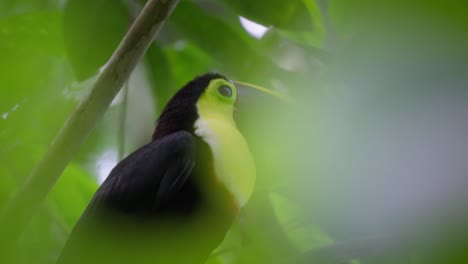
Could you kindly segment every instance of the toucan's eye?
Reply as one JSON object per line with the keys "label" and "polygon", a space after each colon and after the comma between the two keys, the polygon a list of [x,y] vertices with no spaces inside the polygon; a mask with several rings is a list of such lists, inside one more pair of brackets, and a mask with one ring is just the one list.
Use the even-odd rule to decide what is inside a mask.
{"label": "toucan's eye", "polygon": [[232,97],[232,89],[228,86],[225,85],[218,87],[218,91],[222,96],[227,97]]}

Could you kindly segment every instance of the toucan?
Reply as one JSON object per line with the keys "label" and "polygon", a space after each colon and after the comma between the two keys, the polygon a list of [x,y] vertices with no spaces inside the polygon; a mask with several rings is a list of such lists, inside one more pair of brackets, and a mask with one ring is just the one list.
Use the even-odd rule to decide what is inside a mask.
{"label": "toucan", "polygon": [[[253,192],[256,175],[255,163],[245,139],[236,124],[233,116],[238,95],[236,83],[217,73],[208,73],[191,80],[173,96],[162,111],[150,142],[126,157],[116,165],[94,195],[88,206],[74,227],[58,259],[58,264],[93,263],[182,263],[187,264],[204,262],[215,248],[220,244],[242,208],[249,200]],[[252,87],[270,93],[272,91],[254,86]]]}

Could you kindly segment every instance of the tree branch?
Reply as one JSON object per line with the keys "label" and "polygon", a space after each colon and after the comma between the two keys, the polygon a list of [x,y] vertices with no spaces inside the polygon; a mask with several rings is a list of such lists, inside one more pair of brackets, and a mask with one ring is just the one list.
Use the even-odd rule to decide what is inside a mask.
{"label": "tree branch", "polygon": [[121,87],[128,79],[138,62],[142,57],[149,46],[178,2],[178,0],[149,0],[98,77],[87,97],[82,101],[71,115],[27,180],[4,209],[0,219],[0,228],[2,235],[3,244],[13,244],[35,211],[40,205],[63,171],[72,159],[82,143],[100,119]]}

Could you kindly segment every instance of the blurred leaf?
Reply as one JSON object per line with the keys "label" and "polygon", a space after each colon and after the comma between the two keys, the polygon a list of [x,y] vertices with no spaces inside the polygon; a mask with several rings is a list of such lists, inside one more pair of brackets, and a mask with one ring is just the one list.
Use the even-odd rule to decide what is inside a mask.
{"label": "blurred leaf", "polygon": [[363,1],[348,1],[330,0],[328,6],[328,14],[332,25],[338,35],[342,38],[346,39],[350,37],[358,28],[357,21],[360,15],[358,14],[368,8],[367,6],[363,4]]}
{"label": "blurred leaf", "polygon": [[4,208],[2,207],[6,204],[5,203],[10,197],[16,185],[8,170],[8,169],[3,166],[0,166],[0,208]]}
{"label": "blurred leaf", "polygon": [[[239,64],[244,62],[242,54],[238,54],[240,46],[248,50],[247,52],[252,52],[245,41],[239,37],[232,29],[221,20],[207,13],[194,3],[187,1],[182,1],[174,12],[170,22],[176,25],[177,29],[185,38],[198,46],[209,56],[215,59],[215,66],[234,69],[239,68]],[[206,32],[210,32],[210,34],[203,34]],[[192,22],[197,19],[197,23]],[[179,47],[183,49],[184,45]],[[184,60],[179,63],[185,63]],[[228,65],[233,64],[232,67]]]}
{"label": "blurred leaf", "polygon": [[322,230],[319,227],[307,222],[308,220],[304,221],[300,206],[297,205],[296,201],[289,200],[281,195],[275,193],[271,193],[270,196],[278,221],[282,224],[288,237],[293,245],[302,252],[305,252],[311,249],[329,245],[333,243],[333,240]]}
{"label": "blurred leaf", "polygon": [[[219,18],[208,13],[195,4],[189,1],[182,1],[175,10],[169,22],[176,26],[176,28],[180,35],[185,41],[189,41],[196,45],[212,58],[214,62],[210,68],[224,72],[233,77],[246,79],[246,76],[253,76],[254,79],[278,74],[279,69],[272,63],[268,57],[258,53],[247,41],[245,37],[241,37],[237,32]],[[186,61],[182,61],[179,63],[186,63]],[[194,23],[195,19],[198,23]]]}
{"label": "blurred leaf", "polygon": [[53,215],[51,215],[47,209],[43,207],[35,215],[18,241],[17,246],[18,246],[14,261],[8,263],[19,263],[23,264],[34,263],[54,263],[58,254],[65,236],[59,228]]}
{"label": "blurred leaf", "polygon": [[62,221],[66,228],[70,230],[83,212],[98,187],[98,185],[94,177],[75,163],[71,163],[66,169],[53,189],[48,196],[48,203],[55,212],[56,216],[60,218],[58,220]]}
{"label": "blurred leaf", "polygon": [[[172,89],[172,93],[174,93],[194,77],[194,74],[201,74],[207,71],[212,70],[212,65],[216,64],[211,56],[190,42],[181,41],[174,44],[165,48],[165,52],[167,55],[170,65],[172,71],[174,76],[174,80],[176,81],[175,85]],[[198,72],[193,73],[195,68]]]}
{"label": "blurred leaf", "polygon": [[300,0],[294,0],[286,1],[282,0],[262,1],[224,0],[241,15],[251,20],[266,26],[273,26],[284,29],[298,31],[310,31],[314,26],[304,3]]}
{"label": "blurred leaf", "polygon": [[[3,169],[4,174],[3,177],[12,179],[10,180],[5,180],[13,182],[4,186],[6,188],[7,186],[14,187],[21,185],[26,177],[30,173],[33,166],[40,158],[43,153],[44,148],[40,147],[37,145],[31,143],[27,144],[21,143],[19,139],[15,138],[15,144],[3,144],[7,147],[0,155],[0,165]],[[14,191],[14,189],[10,190],[5,191]]]}
{"label": "blurred leaf", "polygon": [[2,60],[0,67],[0,79],[4,88],[0,90],[0,143],[2,147],[0,154],[2,158],[0,162],[18,185],[30,171],[34,163],[38,160],[44,149],[50,142],[75,104],[65,99],[63,89],[70,83],[71,73],[67,63],[64,59],[64,54],[60,24],[60,14],[55,12],[34,12],[15,16],[11,16],[0,20],[0,56]]}
{"label": "blurred leaf", "polygon": [[2,0],[0,3],[0,17],[14,15],[19,15],[23,13],[42,11],[57,11],[61,6],[63,1],[59,0]]}
{"label": "blurred leaf", "polygon": [[[0,78],[3,87],[0,91],[0,113],[2,117],[0,121],[0,157],[1,177],[0,204],[4,205],[17,186],[21,185],[34,166],[43,154],[45,149],[59,129],[75,104],[65,96],[64,91],[71,81],[71,70],[68,63],[65,59],[60,13],[40,11],[5,17],[0,20],[0,56],[3,60],[0,64]],[[50,263],[54,261],[53,254],[62,243],[64,235],[57,241],[57,226],[53,217],[41,208],[27,228],[17,245],[18,252],[12,252],[17,263]]]}
{"label": "blurred leaf", "polygon": [[77,79],[83,80],[93,75],[104,65],[120,42],[126,31],[129,26],[129,15],[122,1],[106,0],[71,0],[67,2],[64,13],[64,27],[65,45],[67,49],[67,53],[76,75]]}
{"label": "blurred leaf", "polygon": [[159,111],[164,107],[168,100],[172,97],[174,89],[173,76],[173,69],[170,64],[169,60],[164,52],[161,47],[154,43],[154,44],[150,46],[146,54],[145,60],[147,64],[151,81],[152,83],[153,91],[156,97],[157,104],[156,105]]}
{"label": "blurred leaf", "polygon": [[237,263],[289,263],[292,257],[298,253],[293,244],[289,240],[284,228],[278,220],[271,202],[266,192],[262,192],[257,189],[247,206],[243,208],[242,212],[239,218],[238,230],[240,237],[241,246],[234,256]]}
{"label": "blurred leaf", "polygon": [[314,47],[321,47],[324,41],[326,32],[324,25],[323,19],[320,8],[317,6],[316,1],[312,0],[303,0],[304,8],[308,13],[313,25],[313,27],[308,30],[299,31],[289,30],[285,30],[279,29],[278,31],[291,41],[301,44]]}
{"label": "blurred leaf", "polygon": [[[55,72],[56,69],[50,66],[56,63],[59,57],[63,56],[62,39],[60,24],[60,14],[55,12],[35,12],[15,16],[11,16],[0,20],[0,56],[2,59],[0,66],[0,77],[2,84],[5,88],[0,90],[0,113],[8,111],[28,95],[32,92],[39,92],[38,89],[46,86],[49,79],[58,82],[63,78]],[[28,78],[21,77],[28,76]]]}

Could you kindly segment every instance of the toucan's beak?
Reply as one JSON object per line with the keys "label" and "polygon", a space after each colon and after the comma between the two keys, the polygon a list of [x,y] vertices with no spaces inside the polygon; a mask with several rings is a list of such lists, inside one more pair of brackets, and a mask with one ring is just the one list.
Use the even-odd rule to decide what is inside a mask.
{"label": "toucan's beak", "polygon": [[233,81],[236,86],[238,93],[238,98],[239,96],[241,101],[242,100],[247,96],[252,97],[250,96],[256,97],[255,95],[261,96],[264,95],[268,95],[281,101],[286,102],[291,102],[291,98],[290,98],[286,95],[266,88],[261,86],[244,82],[238,81]]}
{"label": "toucan's beak", "polygon": [[238,125],[242,127],[247,123],[256,122],[265,118],[271,118],[271,114],[280,109],[284,109],[285,106],[293,100],[286,95],[257,85],[238,81],[233,81],[237,89],[237,99],[234,106],[235,108],[234,117]]}
{"label": "toucan's beak", "polygon": [[238,81],[233,81],[237,89],[237,99],[235,105],[236,111],[245,112],[249,112],[255,109],[263,108],[268,105],[274,105],[292,102],[291,98],[286,95],[279,92],[268,89],[261,86],[244,82]]}

